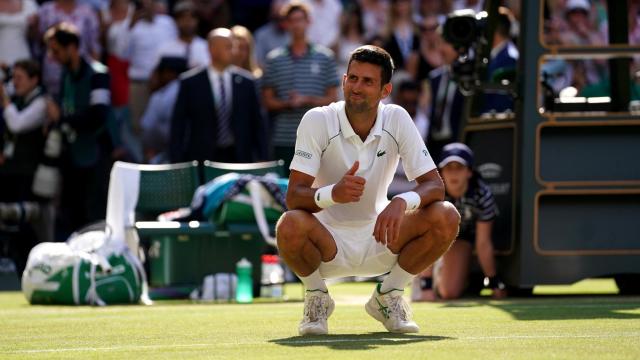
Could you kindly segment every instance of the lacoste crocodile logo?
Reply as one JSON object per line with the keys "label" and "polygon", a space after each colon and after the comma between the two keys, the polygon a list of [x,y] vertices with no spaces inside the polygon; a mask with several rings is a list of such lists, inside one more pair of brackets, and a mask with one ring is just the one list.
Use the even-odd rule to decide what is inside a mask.
{"label": "lacoste crocodile logo", "polygon": [[386,154],[386,151],[384,150],[379,150],[376,155],[378,156],[376,157],[380,157]]}

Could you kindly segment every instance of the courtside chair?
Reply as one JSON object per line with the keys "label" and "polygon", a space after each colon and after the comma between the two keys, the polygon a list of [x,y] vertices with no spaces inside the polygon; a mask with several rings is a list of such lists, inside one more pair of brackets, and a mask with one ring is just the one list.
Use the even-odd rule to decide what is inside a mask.
{"label": "courtside chair", "polygon": [[218,176],[223,175],[230,172],[245,173],[256,175],[264,175],[268,173],[275,173],[280,176],[284,176],[285,171],[284,167],[285,163],[283,160],[277,160],[261,162],[247,163],[232,163],[216,162],[205,160],[203,165],[204,171],[204,179],[205,183],[213,179]]}

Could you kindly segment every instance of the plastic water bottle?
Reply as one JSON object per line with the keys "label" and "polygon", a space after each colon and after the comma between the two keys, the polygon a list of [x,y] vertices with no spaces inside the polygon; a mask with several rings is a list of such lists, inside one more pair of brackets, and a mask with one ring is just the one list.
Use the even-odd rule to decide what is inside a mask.
{"label": "plastic water bottle", "polygon": [[251,303],[253,300],[253,292],[252,275],[251,277],[252,269],[252,265],[246,258],[242,258],[236,265],[237,282],[236,299],[237,303]]}
{"label": "plastic water bottle", "polygon": [[261,259],[262,261],[261,287],[260,296],[265,297],[279,298],[283,296],[284,272],[277,255],[263,255]]}

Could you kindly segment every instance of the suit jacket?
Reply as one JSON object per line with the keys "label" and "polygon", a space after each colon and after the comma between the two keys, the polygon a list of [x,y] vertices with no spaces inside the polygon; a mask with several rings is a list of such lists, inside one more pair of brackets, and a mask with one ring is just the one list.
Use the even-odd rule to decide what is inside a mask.
{"label": "suit jacket", "polygon": [[[429,75],[432,95],[432,100],[429,118],[430,120],[427,144],[430,153],[435,159],[439,159],[440,155],[440,151],[443,146],[451,142],[458,141],[458,137],[460,132],[460,124],[464,107],[464,97],[456,85],[455,92],[451,100],[448,104],[445,102],[438,104],[438,93],[441,91],[440,87],[447,86],[450,80],[451,74],[447,74],[448,81],[443,81],[444,74],[447,70],[442,66],[431,71]],[[442,125],[442,115],[444,115],[445,107],[449,107],[449,120],[451,131],[451,136],[446,139],[438,139],[434,138],[434,132],[438,131]],[[440,113],[436,114],[439,109]],[[446,99],[441,100],[446,101]]]}
{"label": "suit jacket", "polygon": [[[209,78],[207,68],[192,69],[183,75],[180,82],[180,88],[172,116],[169,152],[170,162],[215,160],[217,148],[217,115],[212,88]],[[232,100],[230,120],[231,129],[234,135],[236,162],[251,162],[267,160],[267,133],[266,118],[258,97],[256,82],[250,74],[240,69],[233,69],[232,74]]]}
{"label": "suit jacket", "polygon": [[[382,47],[389,53],[393,60],[396,69],[404,69],[406,64],[399,45],[397,40],[393,33],[391,34]],[[420,41],[419,37],[415,33],[412,35],[411,46],[411,51],[417,51],[419,47]]]}

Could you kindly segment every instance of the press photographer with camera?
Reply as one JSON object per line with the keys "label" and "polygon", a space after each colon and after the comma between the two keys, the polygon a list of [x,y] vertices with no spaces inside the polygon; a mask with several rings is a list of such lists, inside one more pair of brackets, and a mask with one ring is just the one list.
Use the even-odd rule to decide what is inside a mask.
{"label": "press photographer with camera", "polygon": [[0,189],[0,239],[8,239],[8,255],[13,259],[18,274],[22,273],[29,251],[38,241],[36,234],[35,222],[40,220],[40,206],[37,197],[32,191],[33,179],[42,154],[45,137],[43,130],[46,117],[46,102],[40,83],[40,65],[32,60],[18,60],[10,71],[3,70],[4,76],[11,83],[13,92],[10,96],[4,84],[0,85],[0,106],[2,110],[1,129],[0,177],[2,185]]}

